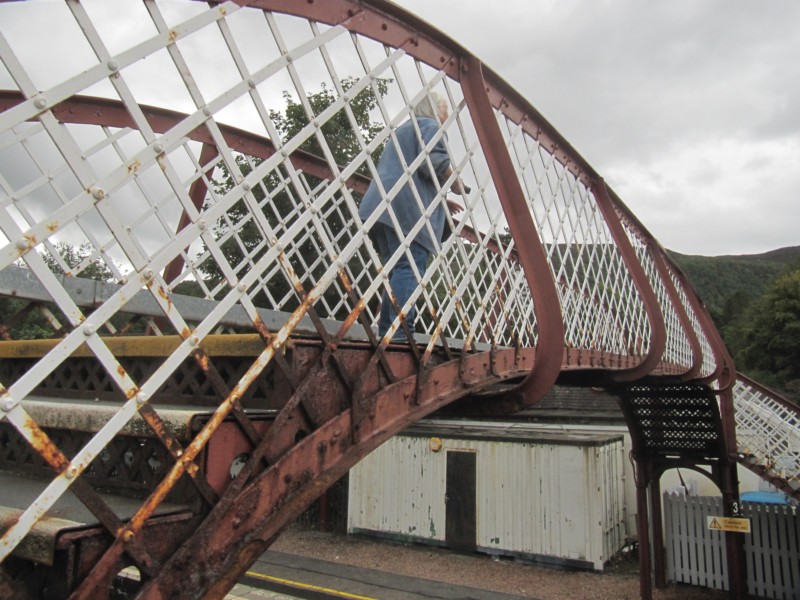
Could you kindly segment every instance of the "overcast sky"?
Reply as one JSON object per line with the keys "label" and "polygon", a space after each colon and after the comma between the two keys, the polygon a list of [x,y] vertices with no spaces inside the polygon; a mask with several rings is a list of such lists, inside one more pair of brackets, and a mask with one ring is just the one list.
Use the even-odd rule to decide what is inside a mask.
{"label": "overcast sky", "polygon": [[660,2],[633,0],[505,0],[490,5],[484,0],[401,0],[397,3],[447,34],[487,64],[527,98],[594,167],[664,246],[682,253],[710,255],[758,253],[781,247],[800,245],[800,4],[797,0],[672,0]]}

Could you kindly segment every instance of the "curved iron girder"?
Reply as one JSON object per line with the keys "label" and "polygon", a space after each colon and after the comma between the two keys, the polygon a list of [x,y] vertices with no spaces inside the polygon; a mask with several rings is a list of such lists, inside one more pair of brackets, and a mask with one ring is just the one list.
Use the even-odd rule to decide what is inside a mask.
{"label": "curved iron girder", "polygon": [[[481,388],[508,378],[525,375],[528,371],[519,353],[512,350],[500,350],[491,361],[486,353],[477,353],[430,368],[420,386],[415,374],[383,388],[371,397],[372,409],[360,425],[359,443],[355,443],[350,431],[354,425],[352,409],[348,408],[332,418],[295,444],[264,471],[254,477],[235,498],[224,497],[197,531],[165,564],[157,576],[137,596],[144,599],[170,598],[222,597],[286,526],[301,514],[319,495],[372,450],[410,424],[462,396],[467,388]],[[205,549],[202,553],[195,552],[198,547]]]}
{"label": "curved iron girder", "polygon": [[680,377],[681,382],[695,379],[702,368],[702,348],[688,315],[675,286],[667,265],[664,252],[654,240],[648,240],[646,244],[667,293],[669,300],[673,307],[691,348],[693,357],[692,364]]}
{"label": "curved iron girder", "polygon": [[614,373],[612,376],[615,381],[630,381],[647,376],[657,365],[662,358],[666,345],[666,328],[658,300],[646,274],[636,255],[631,243],[623,229],[622,223],[614,208],[604,180],[601,178],[593,182],[591,188],[594,194],[597,205],[604,219],[626,265],[643,302],[651,330],[650,346],[647,354],[637,366]]}
{"label": "curved iron girder", "polygon": [[554,384],[561,370],[565,333],[560,303],[553,274],[519,180],[508,152],[506,144],[487,94],[480,61],[473,57],[466,57],[461,66],[461,81],[465,99],[473,119],[473,123],[482,146],[491,150],[486,152],[486,159],[516,247],[518,260],[523,270],[533,298],[539,336],[534,366],[514,394],[519,398],[518,410],[537,402]]}
{"label": "curved iron girder", "polygon": [[[136,124],[121,101],[96,97],[75,95],[54,106],[51,110],[58,120],[63,123],[84,124],[113,127],[126,127],[137,128]],[[276,150],[272,140],[225,124],[217,124],[224,136],[227,144],[235,151],[265,160],[274,155]],[[142,111],[155,133],[163,134],[186,119],[187,114],[153,106],[141,105]],[[325,160],[303,150],[297,150],[288,155],[292,162],[301,169],[321,179],[332,180],[335,176]],[[11,90],[0,90],[0,113],[27,100],[21,93]],[[189,138],[210,147],[216,147],[214,139],[205,128],[200,127],[189,133]],[[354,174],[345,181],[349,188],[362,193],[366,191],[370,180],[362,175]]]}
{"label": "curved iron girder", "polygon": [[736,379],[736,370],[732,359],[705,305],[682,271],[673,263],[673,267],[677,277],[681,282],[682,286],[699,322],[714,353],[716,368],[712,374],[699,380],[700,383],[709,383],[718,379],[720,390],[731,389]]}

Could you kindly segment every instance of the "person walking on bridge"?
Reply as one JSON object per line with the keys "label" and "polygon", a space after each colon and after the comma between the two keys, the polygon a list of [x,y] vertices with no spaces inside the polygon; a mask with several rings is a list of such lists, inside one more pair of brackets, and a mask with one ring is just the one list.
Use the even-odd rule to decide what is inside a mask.
{"label": "person walking on bridge", "polygon": [[[363,223],[376,211],[382,211],[368,232],[384,263],[388,262],[402,244],[406,248],[389,273],[390,286],[397,305],[402,308],[419,284],[411,263],[412,259],[420,278],[424,276],[429,258],[440,246],[446,225],[445,204],[453,215],[464,209],[456,202],[439,195],[440,184],[447,181],[453,171],[445,143],[446,134],[439,129],[449,116],[449,108],[446,100],[432,92],[415,105],[413,117],[396,129],[396,143],[391,140],[386,145],[377,166],[378,180],[372,181],[359,207],[359,216]],[[378,327],[379,336],[384,337],[395,319],[396,314],[388,293],[383,291]],[[430,212],[429,221],[409,240],[409,235],[434,201],[439,204]],[[413,335],[417,311],[412,305],[405,314],[405,321]],[[469,189],[457,178],[450,189],[463,196]],[[410,172],[411,165],[436,138],[425,158]],[[393,343],[406,341],[406,335],[401,326],[392,338]]]}

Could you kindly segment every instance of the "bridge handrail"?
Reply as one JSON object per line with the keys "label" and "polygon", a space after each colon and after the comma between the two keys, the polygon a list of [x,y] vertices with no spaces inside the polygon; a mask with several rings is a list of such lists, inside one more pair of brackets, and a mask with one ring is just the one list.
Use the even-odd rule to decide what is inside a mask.
{"label": "bridge handrail", "polygon": [[743,458],[764,468],[772,476],[786,483],[795,491],[800,490],[800,406],[777,393],[759,384],[745,375],[739,374],[733,390],[737,435],[738,451]]}

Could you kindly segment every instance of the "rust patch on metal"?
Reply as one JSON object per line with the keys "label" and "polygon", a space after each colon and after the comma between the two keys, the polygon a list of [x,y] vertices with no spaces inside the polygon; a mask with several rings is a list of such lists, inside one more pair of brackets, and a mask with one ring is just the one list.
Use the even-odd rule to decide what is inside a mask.
{"label": "rust patch on metal", "polygon": [[253,324],[257,332],[263,339],[268,341],[272,339],[272,335],[260,315],[256,314]]}
{"label": "rust patch on metal", "polygon": [[172,297],[170,293],[163,286],[159,285],[157,291],[158,295],[166,301],[168,306],[167,311],[170,312],[172,311],[173,303]]}
{"label": "rust patch on metal", "polygon": [[30,433],[32,439],[30,444],[39,454],[56,472],[61,473],[65,471],[69,465],[69,461],[66,457],[50,439],[44,431],[39,428],[35,421],[26,416],[24,426]]}

